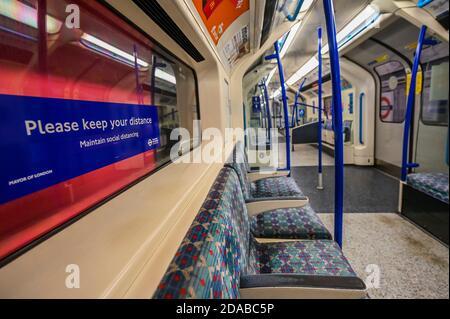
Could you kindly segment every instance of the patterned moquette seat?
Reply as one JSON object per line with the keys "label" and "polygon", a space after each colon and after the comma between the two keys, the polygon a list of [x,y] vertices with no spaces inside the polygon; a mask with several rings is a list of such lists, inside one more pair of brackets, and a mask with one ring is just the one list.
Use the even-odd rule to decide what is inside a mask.
{"label": "patterned moquette seat", "polygon": [[249,172],[249,165],[247,157],[242,147],[242,143],[238,143],[233,152],[232,159],[228,160],[226,166],[235,170],[238,175],[244,194],[245,201],[259,200],[278,199],[299,198],[304,197],[304,195],[299,188],[294,179],[287,177],[271,177],[259,180],[255,182],[250,182],[247,175]]}
{"label": "patterned moquette seat", "polygon": [[259,244],[255,242],[252,250],[255,254],[256,266],[256,272],[262,274],[272,274],[276,273],[283,274],[296,274],[322,276],[331,276],[356,277],[355,273],[344,256],[336,243],[330,240],[320,240],[316,241],[303,241]]}
{"label": "patterned moquette seat", "polygon": [[[274,275],[291,274],[289,286],[295,285],[302,286],[305,282],[305,276],[312,278],[319,276],[356,280],[358,289],[365,290],[364,284],[358,279],[337,245],[329,240],[263,244],[257,243],[250,231],[248,216],[243,195],[237,175],[231,168],[224,168],[221,172],[201,210],[188,232],[155,293],[153,298],[197,298],[201,299],[222,298],[240,298],[240,290],[245,284],[260,285],[267,274]],[[287,278],[275,279],[271,277],[272,282],[269,288],[281,282]],[[318,285],[324,285],[319,281]]]}
{"label": "patterned moquette seat", "polygon": [[[258,238],[291,239],[332,239],[331,235],[319,218],[310,206],[296,208],[282,209],[265,212],[251,218],[251,229],[254,236]],[[249,168],[247,157],[242,143],[238,143],[234,149],[233,158],[234,163],[230,165],[238,174],[247,203],[248,202],[271,199],[275,200],[296,199],[304,197],[304,196],[293,179],[284,177],[266,178],[250,184],[250,190],[245,186],[249,184],[246,173]],[[239,158],[244,160],[239,162]]]}
{"label": "patterned moquette seat", "polygon": [[[241,238],[236,234],[240,233],[245,234],[249,232],[247,215],[239,213],[242,209],[242,193],[240,189],[232,186],[239,182],[236,175],[231,175],[232,169],[223,169],[216,180],[205,201],[171,263],[153,298],[173,299],[234,299],[239,298],[239,284],[241,273],[247,272],[248,260],[248,238]],[[231,183],[231,179],[235,179],[235,184]]]}
{"label": "patterned moquette seat", "polygon": [[317,215],[309,205],[303,207],[299,208],[282,209],[265,212],[250,218],[251,226],[251,230],[254,236],[258,238],[294,239],[333,239],[330,233]]}
{"label": "patterned moquette seat", "polygon": [[414,188],[448,204],[449,202],[449,178],[448,174],[442,173],[418,173],[408,175],[407,180],[407,184]]}

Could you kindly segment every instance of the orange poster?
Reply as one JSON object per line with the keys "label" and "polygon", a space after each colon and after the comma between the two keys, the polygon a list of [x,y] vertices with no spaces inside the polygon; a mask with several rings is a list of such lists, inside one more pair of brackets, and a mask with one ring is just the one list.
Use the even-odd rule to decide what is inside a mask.
{"label": "orange poster", "polygon": [[211,37],[216,46],[224,33],[233,23],[238,18],[249,10],[249,0],[192,0],[192,1]]}

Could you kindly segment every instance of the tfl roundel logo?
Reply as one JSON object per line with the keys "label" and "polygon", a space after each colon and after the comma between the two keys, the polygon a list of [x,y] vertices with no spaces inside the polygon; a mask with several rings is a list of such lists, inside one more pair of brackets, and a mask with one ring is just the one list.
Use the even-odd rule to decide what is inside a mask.
{"label": "tfl roundel logo", "polygon": [[154,147],[158,147],[157,146],[159,143],[159,139],[157,138],[152,138],[148,140],[147,143],[150,148]]}

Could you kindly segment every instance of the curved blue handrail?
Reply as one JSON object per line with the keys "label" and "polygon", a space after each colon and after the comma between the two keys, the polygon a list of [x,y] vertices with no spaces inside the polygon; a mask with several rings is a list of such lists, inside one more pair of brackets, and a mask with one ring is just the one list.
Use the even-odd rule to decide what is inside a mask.
{"label": "curved blue handrail", "polygon": [[366,93],[362,92],[359,97],[360,110],[359,111],[359,141],[361,145],[364,145],[363,134],[363,101],[365,94]]}
{"label": "curved blue handrail", "polygon": [[288,15],[287,18],[290,22],[292,22],[296,21],[303,5],[304,1],[305,0],[298,0],[296,8],[293,15]]}
{"label": "curved blue handrail", "polygon": [[425,39],[427,28],[426,26],[422,26],[420,31],[418,43],[415,55],[410,84],[408,98],[407,103],[407,107],[405,119],[403,139],[402,162],[401,182],[406,182],[407,177],[409,169],[412,168],[418,167],[418,164],[412,163],[408,163],[409,154],[410,130],[415,99],[416,91],[417,76],[420,64],[421,58],[422,49]]}
{"label": "curved blue handrail", "polygon": [[331,73],[334,122],[335,134],[335,221],[334,238],[338,245],[342,248],[343,230],[343,215],[344,193],[344,155],[343,122],[341,81],[340,68],[339,53],[333,3],[332,0],[323,0],[323,4],[325,16],[328,38]]}
{"label": "curved blue handrail", "polygon": [[419,8],[423,8],[424,7],[433,1],[434,0],[419,0],[417,5]]}

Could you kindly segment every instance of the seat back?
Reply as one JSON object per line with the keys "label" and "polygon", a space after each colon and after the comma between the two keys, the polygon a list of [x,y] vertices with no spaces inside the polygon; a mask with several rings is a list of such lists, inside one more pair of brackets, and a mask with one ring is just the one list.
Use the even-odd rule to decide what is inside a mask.
{"label": "seat back", "polygon": [[245,168],[247,172],[250,172],[251,170],[249,162],[247,153],[245,148],[245,144],[243,142],[239,141],[236,144],[235,148],[234,153],[242,159],[245,165]]}
{"label": "seat back", "polygon": [[226,167],[222,169],[212,188],[171,263],[158,288],[153,298],[174,299],[228,299],[239,298],[239,285],[241,274],[254,273],[254,264],[249,262],[249,248],[250,232],[248,216],[238,176],[234,170]]}
{"label": "seat back", "polygon": [[249,172],[249,165],[247,156],[242,142],[238,142],[235,147],[232,154],[226,164],[226,166],[232,168],[237,174],[241,185],[242,191],[244,195],[244,199],[247,200],[251,198],[251,189],[250,182],[248,179],[247,173]]}

